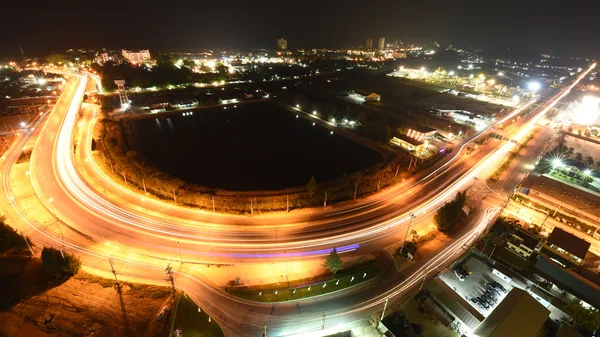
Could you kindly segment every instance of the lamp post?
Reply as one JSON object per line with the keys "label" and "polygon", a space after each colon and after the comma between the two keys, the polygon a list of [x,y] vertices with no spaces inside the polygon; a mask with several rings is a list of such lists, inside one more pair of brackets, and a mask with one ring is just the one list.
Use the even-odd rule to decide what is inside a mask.
{"label": "lamp post", "polygon": [[417,217],[416,216],[414,213],[410,213],[410,217],[409,224],[408,224],[406,233],[404,238],[403,243],[399,252],[399,255],[401,255],[403,251],[403,249],[405,245],[406,239],[409,233],[410,227],[413,219]]}

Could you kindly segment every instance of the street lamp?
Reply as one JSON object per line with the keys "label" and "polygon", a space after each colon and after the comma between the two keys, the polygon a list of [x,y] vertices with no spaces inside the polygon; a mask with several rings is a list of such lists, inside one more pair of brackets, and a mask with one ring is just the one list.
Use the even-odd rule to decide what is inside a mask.
{"label": "street lamp", "polygon": [[401,255],[404,247],[405,245],[406,239],[409,233],[410,227],[413,219],[417,217],[416,216],[414,213],[410,213],[410,218],[406,233],[404,238],[403,243],[399,252],[399,255]]}
{"label": "street lamp", "polygon": [[559,168],[564,166],[564,164],[561,159],[557,158],[556,158],[552,160],[552,164],[553,168]]}

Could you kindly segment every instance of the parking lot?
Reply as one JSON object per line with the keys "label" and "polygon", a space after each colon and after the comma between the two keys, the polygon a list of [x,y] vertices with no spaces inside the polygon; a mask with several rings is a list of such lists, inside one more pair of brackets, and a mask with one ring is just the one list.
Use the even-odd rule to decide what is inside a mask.
{"label": "parking lot", "polygon": [[[490,314],[497,305],[503,300],[506,295],[513,287],[503,279],[492,273],[492,268],[477,258],[471,257],[464,264],[470,269],[471,273],[463,282],[457,277],[453,269],[441,275],[440,278],[442,280],[459,295],[465,299],[472,307],[486,317]],[[487,290],[486,283],[495,282],[501,285],[506,291],[506,293],[502,291]],[[488,303],[488,309],[471,301],[478,297],[485,297],[484,301]]]}

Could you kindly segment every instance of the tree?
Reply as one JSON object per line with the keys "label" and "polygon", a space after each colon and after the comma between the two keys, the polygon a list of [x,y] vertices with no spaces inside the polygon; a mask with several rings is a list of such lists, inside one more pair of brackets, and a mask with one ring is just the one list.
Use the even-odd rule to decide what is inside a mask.
{"label": "tree", "polygon": [[419,235],[418,235],[417,231],[413,229],[412,231],[411,229],[410,235],[412,235],[412,241],[415,242]]}
{"label": "tree", "polygon": [[563,311],[571,317],[573,326],[579,330],[584,329],[590,332],[595,331],[600,325],[600,311],[590,308],[585,308],[581,305],[579,301],[574,300],[569,302],[563,307]]}
{"label": "tree", "polygon": [[313,175],[313,177],[311,177],[307,185],[308,193],[310,197],[312,197],[316,194],[317,188],[317,184],[316,180]]}
{"label": "tree", "polygon": [[49,55],[45,58],[48,63],[59,64],[65,64],[69,62],[69,60],[66,55],[55,53]]}
{"label": "tree", "polygon": [[327,257],[323,266],[324,267],[328,268],[333,274],[335,274],[340,270],[343,268],[343,262],[340,257],[335,248],[334,248],[332,252]]}
{"label": "tree", "polygon": [[576,161],[581,162],[582,162],[583,158],[583,156],[581,152],[577,152],[579,153],[576,153],[575,158]]}
{"label": "tree", "polygon": [[457,229],[459,224],[461,220],[460,218],[464,216],[462,209],[466,201],[466,191],[462,192],[459,191],[456,196],[454,200],[449,202],[444,205],[439,209],[434,216],[434,220],[436,223],[440,231],[452,233]]}
{"label": "tree", "polygon": [[575,150],[574,149],[573,147],[569,147],[566,153],[566,156],[569,157],[573,155]]}
{"label": "tree", "polygon": [[385,124],[384,129],[384,135],[386,140],[390,140],[392,138],[392,134],[390,126],[387,124]]}
{"label": "tree", "polygon": [[44,266],[49,269],[53,271],[70,275],[75,275],[79,270],[81,266],[81,262],[79,258],[74,255],[67,253],[61,251],[54,248],[48,247],[44,247],[41,256]]}
{"label": "tree", "polygon": [[590,156],[589,155],[586,159],[586,161],[587,165],[591,167],[594,163],[594,159]]}
{"label": "tree", "polygon": [[189,57],[184,59],[183,58],[182,63],[183,65],[191,69],[192,68],[195,66],[195,62],[190,58]]}

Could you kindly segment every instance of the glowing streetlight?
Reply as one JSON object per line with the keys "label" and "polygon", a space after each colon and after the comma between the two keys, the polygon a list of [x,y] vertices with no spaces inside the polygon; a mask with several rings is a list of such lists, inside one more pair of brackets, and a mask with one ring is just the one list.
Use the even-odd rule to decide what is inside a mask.
{"label": "glowing streetlight", "polygon": [[557,158],[552,160],[552,166],[555,168],[559,168],[564,166],[564,164],[561,159]]}
{"label": "glowing streetlight", "polygon": [[590,169],[586,169],[584,172],[584,173],[586,176],[590,176],[592,172],[591,171]]}
{"label": "glowing streetlight", "polygon": [[529,82],[528,84],[528,88],[532,91],[536,92],[537,91],[541,88],[541,84],[538,82]]}

